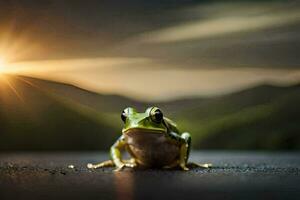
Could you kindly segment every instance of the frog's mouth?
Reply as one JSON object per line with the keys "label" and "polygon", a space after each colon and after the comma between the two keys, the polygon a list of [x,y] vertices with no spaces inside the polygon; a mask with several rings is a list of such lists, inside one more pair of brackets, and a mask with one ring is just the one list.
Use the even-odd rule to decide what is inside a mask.
{"label": "frog's mouth", "polygon": [[153,135],[162,134],[166,132],[165,130],[161,129],[151,129],[135,128],[131,128],[123,131],[124,134],[129,136],[140,135]]}

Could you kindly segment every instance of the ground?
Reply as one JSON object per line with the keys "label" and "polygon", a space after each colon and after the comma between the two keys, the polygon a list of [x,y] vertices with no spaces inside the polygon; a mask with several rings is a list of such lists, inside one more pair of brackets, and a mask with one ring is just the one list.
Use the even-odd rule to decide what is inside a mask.
{"label": "ground", "polygon": [[[191,157],[192,161],[203,163],[212,163],[214,168],[208,169],[195,168],[187,172],[176,170],[126,170],[122,172],[113,172],[111,168],[90,170],[85,167],[87,163],[100,161],[108,158],[107,153],[96,152],[78,153],[6,153],[0,154],[0,200],[13,199],[125,199],[201,199],[205,200],[212,199],[298,199],[300,195],[300,153],[278,152],[269,153],[263,152],[227,152],[219,151],[199,152],[193,151]],[[74,165],[73,169],[67,166]]]}

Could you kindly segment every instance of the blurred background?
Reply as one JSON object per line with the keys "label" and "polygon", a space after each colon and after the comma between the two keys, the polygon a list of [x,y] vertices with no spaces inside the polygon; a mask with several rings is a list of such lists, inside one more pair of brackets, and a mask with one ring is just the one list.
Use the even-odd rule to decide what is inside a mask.
{"label": "blurred background", "polygon": [[161,108],[165,115],[177,122],[181,131],[188,131],[193,135],[193,149],[277,150],[300,150],[300,1],[242,0],[238,1],[194,0],[91,0],[87,1],[71,0],[0,0],[0,151],[37,150],[106,150],[121,134],[122,124],[120,113],[128,106],[135,107],[142,113],[148,106],[155,105]]}

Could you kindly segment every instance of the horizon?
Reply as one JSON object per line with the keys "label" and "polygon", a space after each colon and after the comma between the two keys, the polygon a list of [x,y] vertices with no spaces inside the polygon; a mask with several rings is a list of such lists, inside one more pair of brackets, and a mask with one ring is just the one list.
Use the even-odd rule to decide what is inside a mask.
{"label": "horizon", "polygon": [[206,99],[219,97],[237,93],[253,89],[258,87],[265,86],[284,88],[288,87],[292,87],[300,85],[300,81],[285,84],[277,82],[266,82],[254,83],[254,84],[239,88],[220,94],[220,93],[213,95],[201,96],[197,95],[191,96],[180,96],[172,98],[160,99],[155,99],[143,98],[139,98],[139,95],[132,96],[120,93],[107,93],[90,89],[86,87],[84,87],[75,83],[53,79],[49,78],[49,79],[36,76],[30,76],[18,74],[0,74],[0,83],[1,81],[1,77],[3,78],[4,77],[9,83],[9,77],[15,77],[17,76],[31,79],[36,79],[40,81],[44,81],[63,85],[67,85],[73,87],[92,93],[94,93],[99,95],[118,96],[128,98],[137,101],[146,103],[148,102],[153,103],[157,102],[159,103],[170,102],[179,100],[192,99]]}

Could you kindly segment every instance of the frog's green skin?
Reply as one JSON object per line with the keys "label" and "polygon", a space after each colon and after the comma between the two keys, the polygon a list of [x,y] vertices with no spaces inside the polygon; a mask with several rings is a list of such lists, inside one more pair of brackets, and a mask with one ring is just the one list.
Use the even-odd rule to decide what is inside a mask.
{"label": "frog's green skin", "polygon": [[[191,136],[187,132],[180,134],[175,123],[169,119],[163,116],[162,112],[156,107],[150,107],[143,113],[139,113],[133,108],[128,107],[122,112],[122,118],[124,122],[124,126],[122,130],[122,134],[118,140],[111,147],[110,152],[111,160],[106,161],[96,165],[88,164],[88,168],[95,168],[109,166],[116,166],[116,170],[122,169],[125,167],[137,167],[137,166],[149,168],[170,168],[180,166],[184,171],[189,169],[186,167],[189,156],[191,145]],[[125,149],[129,153],[132,158],[129,160],[122,160],[122,156],[121,151]],[[204,167],[207,165],[202,165],[200,166]]]}

